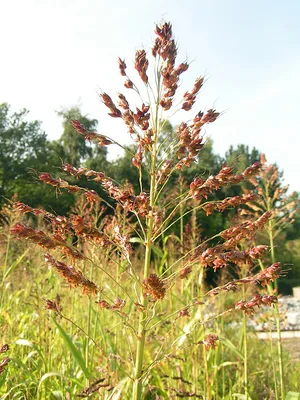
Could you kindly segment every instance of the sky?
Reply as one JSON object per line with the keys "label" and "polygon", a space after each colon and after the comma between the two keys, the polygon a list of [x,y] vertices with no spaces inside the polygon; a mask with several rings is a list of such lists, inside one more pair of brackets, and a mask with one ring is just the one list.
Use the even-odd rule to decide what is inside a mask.
{"label": "sky", "polygon": [[[214,107],[222,113],[221,118],[209,126],[206,133],[213,141],[215,152],[223,155],[230,145],[236,146],[241,143],[254,147],[266,154],[268,162],[277,163],[284,172],[285,182],[290,185],[290,189],[300,191],[300,24],[300,0],[254,0],[250,1],[232,0],[188,0],[183,1],[155,0],[125,0],[121,1],[83,0],[1,0],[0,7],[1,61],[0,66],[0,101],[9,103],[13,112],[23,108],[30,110],[29,118],[42,121],[42,126],[50,139],[58,139],[62,132],[61,122],[55,113],[62,108],[79,105],[83,113],[99,120],[98,131],[113,137],[122,143],[129,143],[128,136],[120,121],[107,116],[107,111],[97,95],[103,90],[113,97],[120,91],[124,92],[123,80],[118,71],[117,57],[125,58],[134,80],[138,81],[137,73],[132,69],[135,50],[143,48],[150,49],[154,36],[155,22],[170,21],[179,47],[178,61],[192,61],[189,69],[183,76],[182,89],[189,90],[198,76],[205,75],[207,80],[197,102],[197,111]],[[175,125],[180,123],[186,115],[179,114],[170,121]],[[117,156],[116,150],[111,150],[111,157]]]}

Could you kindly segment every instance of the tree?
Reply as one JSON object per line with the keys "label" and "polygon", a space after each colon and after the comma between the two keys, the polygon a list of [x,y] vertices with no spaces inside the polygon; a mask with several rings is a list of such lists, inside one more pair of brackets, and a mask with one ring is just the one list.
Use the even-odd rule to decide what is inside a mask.
{"label": "tree", "polygon": [[231,145],[225,155],[224,161],[229,165],[235,168],[237,173],[239,173],[247,168],[247,166],[252,164],[260,159],[260,153],[255,147],[250,151],[248,145],[240,144],[235,148]]}
{"label": "tree", "polygon": [[10,197],[14,194],[20,192],[20,190],[25,191],[34,181],[33,174],[29,174],[30,170],[33,172],[40,169],[41,165],[45,164],[49,151],[48,142],[45,133],[41,128],[41,123],[38,121],[27,121],[28,110],[24,109],[14,113],[10,114],[10,106],[6,103],[0,104],[0,195],[1,197],[0,202],[2,202],[4,197]]}
{"label": "tree", "polygon": [[[74,106],[69,109],[64,109],[57,113],[57,115],[63,118],[62,124],[63,126],[63,132],[58,142],[62,147],[62,151],[63,161],[72,165],[76,167],[83,164],[87,159],[91,157],[93,153],[93,149],[91,144],[85,140],[83,136],[79,135],[75,130],[71,124],[71,120],[77,120],[88,130],[92,131],[96,129],[98,122],[96,119],[91,119],[87,116],[83,116],[78,106]],[[106,152],[104,156],[106,159]]]}

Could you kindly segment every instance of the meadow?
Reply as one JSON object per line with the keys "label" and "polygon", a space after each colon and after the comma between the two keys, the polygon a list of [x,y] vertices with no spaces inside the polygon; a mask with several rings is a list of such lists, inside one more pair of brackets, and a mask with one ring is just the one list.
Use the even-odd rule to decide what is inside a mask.
{"label": "meadow", "polygon": [[[7,354],[11,360],[8,367],[1,375],[1,399],[71,399],[87,397],[109,399],[131,399],[131,376],[127,373],[133,368],[135,335],[110,309],[100,309],[94,298],[82,295],[78,289],[72,289],[50,268],[46,267],[41,252],[35,246],[13,241],[7,224],[1,231],[2,264],[6,265],[2,279],[1,305],[3,312],[1,316],[2,343],[8,343],[10,348]],[[228,312],[241,297],[241,293],[226,293],[200,303],[188,315],[172,317],[168,315],[170,309],[183,310],[201,288],[198,283],[202,278],[198,271],[188,278],[196,283],[191,291],[190,281],[180,280],[176,293],[170,292],[157,307],[153,325],[158,324],[146,341],[145,364],[149,370],[144,386],[146,399],[171,398],[245,399],[275,399],[279,384],[277,340],[259,340],[254,328],[244,324],[244,316],[240,311]],[[122,282],[127,289],[131,284],[121,265],[117,268],[115,262],[109,262],[106,253],[98,246],[86,245],[85,251],[92,255],[100,265],[111,273],[114,279]],[[287,393],[300,391],[299,383],[300,361],[292,359],[289,353],[283,349],[284,383]],[[121,289],[113,285],[96,265],[92,270],[82,261],[81,269],[91,281],[97,281],[110,298],[119,298]],[[164,256],[171,264],[177,257],[178,243],[170,238],[164,250]],[[218,336],[218,345],[212,349],[198,343],[210,332]],[[258,318],[267,321],[272,329],[273,312],[265,311]],[[131,315],[130,320],[135,320],[139,311],[132,308],[125,311]],[[243,295],[249,299],[253,293],[253,288],[249,288]],[[57,311],[47,305],[48,299],[56,303]],[[245,392],[245,362],[247,366],[247,396]],[[160,257],[154,257],[153,263],[158,270]],[[138,254],[133,261],[135,265],[141,265]],[[7,209],[11,219],[15,219],[11,210]]]}

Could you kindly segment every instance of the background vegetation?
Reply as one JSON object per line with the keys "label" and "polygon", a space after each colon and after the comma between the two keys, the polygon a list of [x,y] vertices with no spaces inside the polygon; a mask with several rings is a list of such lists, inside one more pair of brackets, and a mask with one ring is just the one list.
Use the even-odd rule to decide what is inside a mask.
{"label": "background vegetation", "polygon": [[[132,165],[131,156],[126,152],[120,157],[112,161],[107,161],[107,147],[96,146],[87,141],[75,131],[70,122],[73,119],[77,119],[89,130],[96,130],[98,121],[82,114],[78,106],[58,112],[58,116],[62,121],[62,133],[59,139],[50,141],[43,130],[41,121],[29,121],[28,110],[12,111],[7,103],[2,103],[0,107],[0,208],[8,204],[11,199],[18,199],[33,207],[40,206],[59,215],[63,215],[69,212],[74,205],[77,197],[71,194],[63,192],[58,195],[52,188],[39,182],[36,175],[41,172],[50,172],[54,177],[62,173],[60,167],[63,163],[69,163],[76,167],[82,166],[97,171],[102,171],[120,183],[129,183],[138,191],[139,181],[138,170]],[[236,173],[240,173],[248,166],[259,160],[261,155],[258,149],[239,144],[235,149],[232,145],[223,157],[214,153],[212,140],[207,140],[206,144],[201,151],[196,163],[190,168],[180,172],[183,181],[190,182],[195,176],[199,175],[205,178],[218,172],[224,163],[234,167]],[[290,265],[290,270],[286,277],[281,279],[279,283],[279,291],[284,294],[292,294],[292,286],[300,286],[300,211],[297,207],[288,224],[284,225],[275,239],[276,259],[286,265]],[[208,237],[227,227],[234,216],[234,211],[227,211],[223,213],[216,213],[207,218],[205,213],[199,213],[197,223],[206,233]],[[251,184],[243,182],[220,190],[217,195],[220,199],[240,194],[241,190],[251,189]],[[93,182],[84,181],[85,186],[98,192],[105,201],[112,202],[101,187]],[[273,187],[284,188],[283,173],[278,165],[279,172]],[[175,127],[169,123],[164,125],[166,133],[175,131]],[[299,193],[289,193],[289,198],[298,203]],[[83,184],[81,180],[68,177],[69,183]],[[169,188],[173,187],[179,174],[168,182]],[[288,195],[284,193],[280,195],[282,199]],[[2,213],[2,225],[5,218]],[[180,227],[178,223],[177,232],[179,233]],[[149,183],[143,182],[146,188]],[[135,150],[133,145],[131,151]]]}

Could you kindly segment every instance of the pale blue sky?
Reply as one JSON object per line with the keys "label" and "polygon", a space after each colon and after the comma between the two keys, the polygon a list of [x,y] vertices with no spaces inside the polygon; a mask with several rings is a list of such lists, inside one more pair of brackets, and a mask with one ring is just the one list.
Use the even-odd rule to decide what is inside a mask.
{"label": "pale blue sky", "polygon": [[[220,119],[209,127],[207,134],[214,140],[215,150],[222,154],[232,144],[244,143],[253,146],[266,153],[268,161],[277,163],[284,171],[286,182],[290,184],[292,190],[300,190],[300,137],[300,0],[260,0],[244,1],[240,0],[192,1],[147,0],[142,1],[60,0],[1,0],[0,5],[1,62],[0,67],[0,102],[11,103],[13,111],[26,106],[31,112],[29,117],[43,121],[43,127],[50,138],[58,138],[61,133],[61,124],[54,111],[80,102],[83,112],[99,120],[99,131],[109,134],[123,142],[128,142],[120,121],[111,120],[97,97],[100,88],[112,95],[123,89],[117,66],[117,56],[126,57],[127,64],[131,66],[135,50],[143,46],[147,47],[152,44],[154,24],[163,18],[172,23],[179,46],[181,59],[194,60],[189,71],[183,77],[183,89],[189,89],[197,76],[205,74],[208,80],[201,93],[197,110],[214,106],[220,111],[225,111]],[[175,117],[173,124],[181,122],[181,118]]]}

